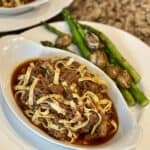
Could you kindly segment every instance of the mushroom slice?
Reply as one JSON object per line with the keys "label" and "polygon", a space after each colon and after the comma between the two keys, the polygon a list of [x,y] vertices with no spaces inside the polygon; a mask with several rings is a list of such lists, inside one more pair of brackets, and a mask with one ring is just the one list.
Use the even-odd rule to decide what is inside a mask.
{"label": "mushroom slice", "polygon": [[63,35],[58,36],[55,42],[55,46],[59,48],[65,48],[71,44],[72,43],[72,39],[70,35],[66,34],[61,34]]}
{"label": "mushroom slice", "polygon": [[99,48],[100,47],[100,43],[99,39],[97,35],[91,32],[87,32],[85,35],[85,40],[87,44],[87,45],[91,50],[95,50]]}

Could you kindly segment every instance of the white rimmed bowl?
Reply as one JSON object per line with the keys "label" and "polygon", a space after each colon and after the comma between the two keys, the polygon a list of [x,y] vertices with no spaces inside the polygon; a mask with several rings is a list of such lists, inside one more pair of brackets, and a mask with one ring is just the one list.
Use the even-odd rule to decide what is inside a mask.
{"label": "white rimmed bowl", "polygon": [[[29,132],[32,132],[39,136],[39,141],[41,137],[42,138],[50,142],[66,147],[75,149],[98,150],[118,150],[131,149],[135,148],[138,139],[140,134],[140,129],[136,122],[135,118],[131,114],[121,94],[116,86],[108,76],[102,71],[97,67],[83,58],[72,53],[61,50],[54,48],[46,48],[40,45],[25,39],[20,36],[8,36],[10,37],[5,37],[1,39],[1,43],[0,47],[1,51],[0,60],[0,81],[2,92],[6,102],[13,113],[25,127],[29,129]],[[22,62],[29,59],[47,57],[51,58],[56,57],[68,57],[68,56],[72,57],[77,61],[87,66],[89,70],[98,75],[108,83],[109,90],[108,91],[117,111],[119,120],[119,129],[115,136],[108,142],[102,145],[92,146],[82,146],[69,144],[55,139],[49,136],[38,128],[31,124],[28,119],[24,116],[22,112],[16,103],[12,94],[10,83],[12,73],[17,65]]]}
{"label": "white rimmed bowl", "polygon": [[36,8],[45,3],[49,1],[47,0],[36,0],[32,2],[27,4],[21,5],[22,6],[8,8],[4,7],[0,7],[0,14],[7,15],[13,15],[26,12],[26,11],[33,10],[31,9]]}

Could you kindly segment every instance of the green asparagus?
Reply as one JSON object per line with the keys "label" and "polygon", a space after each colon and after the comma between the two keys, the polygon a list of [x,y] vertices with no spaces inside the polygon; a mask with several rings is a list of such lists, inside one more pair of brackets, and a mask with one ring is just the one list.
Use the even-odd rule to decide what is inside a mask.
{"label": "green asparagus", "polygon": [[145,106],[149,104],[149,100],[144,94],[137,86],[138,85],[136,85],[132,83],[132,84],[129,90],[132,94],[135,99],[140,105],[144,107]]}
{"label": "green asparagus", "polygon": [[129,93],[131,92],[126,89],[120,88],[120,90],[128,105],[130,106],[134,106],[135,104],[135,100],[131,93]]}
{"label": "green asparagus", "polygon": [[70,27],[72,34],[73,39],[75,43],[79,48],[81,51],[82,56],[86,58],[88,58],[90,54],[89,50],[88,49],[84,43],[84,41],[82,37],[77,29],[75,23],[74,25],[74,21],[73,21],[71,16],[70,16],[68,11],[65,9],[63,11],[63,15],[65,20],[68,24]]}
{"label": "green asparagus", "polygon": [[45,22],[43,24],[45,28],[49,31],[58,35],[61,35],[66,34],[64,33],[52,26]]}
{"label": "green asparagus", "polygon": [[[142,106],[145,106],[149,104],[149,100],[144,94],[137,86],[136,84],[131,81],[131,88],[130,86],[129,91],[124,89],[121,89],[120,87],[121,92],[125,98],[128,104],[130,105],[131,104],[132,106],[132,102],[134,104],[135,99],[137,102],[138,103]],[[111,63],[120,67],[118,63],[111,57],[109,58],[111,59],[109,59]]]}
{"label": "green asparagus", "polygon": [[116,47],[108,37],[103,33],[95,29],[90,26],[86,25],[81,25],[84,29],[88,29],[87,30],[92,32],[95,33],[106,46],[108,49],[109,53],[111,53],[111,54],[117,61],[122,67],[128,71],[135,82],[136,83],[138,83],[139,82],[141,78],[139,74],[137,72],[127,61],[120,53]]}
{"label": "green asparagus", "polygon": [[[71,28],[72,36],[73,36],[75,41],[78,39],[75,39],[79,37],[77,36],[82,36],[83,39],[84,35],[83,30],[81,27],[77,22],[72,19],[71,18],[68,12],[64,11],[63,13],[65,13],[64,15],[65,19],[68,23],[69,27]],[[133,106],[135,103],[134,99],[133,97],[127,89],[122,89],[121,91],[124,97],[129,105],[129,106]],[[89,57],[91,54],[90,50],[86,48],[85,50],[84,48],[84,53],[82,48],[81,50],[79,45],[79,48],[82,53],[84,57],[88,58],[87,55],[85,55],[87,52]],[[84,44],[85,46],[84,42],[82,43],[78,43],[80,46],[80,44]],[[78,31],[79,32],[75,32],[74,29]],[[74,35],[75,34],[77,35]]]}
{"label": "green asparagus", "polygon": [[[88,58],[91,54],[90,50],[85,46],[84,40],[85,32],[84,34],[85,25],[79,25],[79,23],[74,19],[70,16],[68,11],[64,10],[63,13],[65,20],[68,22],[69,26],[70,26],[74,41],[73,41],[79,48],[81,52],[84,57]],[[129,106],[131,106],[135,105],[135,100],[142,106],[146,106],[149,102],[148,98],[146,98],[146,97],[142,91],[133,83],[132,82],[131,88],[129,90],[127,89],[120,88],[120,90],[122,94],[126,100]],[[119,65],[120,67],[120,63],[116,62],[116,57],[114,57],[114,53],[110,53],[110,47],[108,47],[105,49],[108,53],[109,51],[109,60],[111,64]],[[58,35],[66,34],[51,26],[45,23],[44,25],[49,31],[54,33]],[[88,28],[86,25],[86,29],[88,29],[89,29],[89,25]],[[96,32],[97,34],[97,29],[94,33]],[[129,67],[130,69],[132,68],[130,67]],[[92,30],[93,32],[93,27]],[[119,54],[121,57],[120,53]],[[121,66],[124,68],[122,65]],[[84,30],[83,28],[84,26]],[[91,30],[91,27],[90,28]],[[116,49],[115,50],[116,52]]]}

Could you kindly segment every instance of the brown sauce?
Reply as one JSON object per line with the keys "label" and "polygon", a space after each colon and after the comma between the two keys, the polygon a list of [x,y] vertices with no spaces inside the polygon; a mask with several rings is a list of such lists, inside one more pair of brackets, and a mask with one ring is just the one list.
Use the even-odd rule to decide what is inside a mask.
{"label": "brown sauce", "polygon": [[[112,139],[114,135],[115,135],[117,131],[116,130],[113,134],[112,131],[111,133],[112,129],[111,127],[108,132],[107,136],[95,138],[91,140],[85,140],[87,135],[87,133],[85,134],[86,133],[81,133],[78,137],[73,144],[82,145],[96,145],[105,143],[111,139]],[[20,74],[24,74],[26,72],[27,68],[31,62],[35,62],[39,60],[40,59],[36,59],[34,60],[30,60],[23,63],[17,66],[14,71],[12,75],[11,83],[11,87],[13,95],[15,94],[15,90],[14,89],[15,85],[17,85],[18,81],[18,79],[17,79]],[[28,117],[24,112],[27,108],[27,106],[23,103],[22,102],[18,96],[16,99],[15,97],[16,102],[24,114],[29,120],[32,124],[31,118]],[[110,119],[113,119],[119,127],[119,125],[117,113],[114,107],[114,105],[112,105]],[[52,136],[50,132],[49,134],[49,131],[41,125],[35,125],[37,126],[42,130],[47,133],[51,136]],[[108,98],[110,99],[108,95],[105,92],[103,96],[104,98]],[[58,139],[60,138],[58,138],[54,136],[53,136],[54,138]],[[117,129],[118,131],[118,128]]]}

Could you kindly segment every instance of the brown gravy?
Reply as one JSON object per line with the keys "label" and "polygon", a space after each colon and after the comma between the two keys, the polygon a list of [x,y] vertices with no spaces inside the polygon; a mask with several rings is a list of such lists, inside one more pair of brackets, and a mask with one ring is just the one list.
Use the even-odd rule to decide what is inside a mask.
{"label": "brown gravy", "polygon": [[[110,128],[107,135],[108,136],[96,138],[91,140],[85,140],[85,136],[88,134],[82,133],[80,134],[73,144],[84,145],[96,145],[105,143],[111,139],[112,139],[114,135],[115,135],[117,131],[116,131],[113,133],[111,133],[112,128]],[[18,80],[19,79],[17,79],[19,75],[24,74],[26,72],[27,68],[32,61],[33,63],[39,60],[40,59],[36,59],[34,60],[30,60],[23,63],[17,66],[14,71],[12,75],[11,84],[12,94],[13,92],[14,98],[15,96],[15,92],[14,88],[16,84],[17,86]],[[24,114],[29,120],[32,124],[31,118],[28,117],[24,112],[27,108],[28,107],[24,104],[22,102],[19,97],[14,99],[17,101],[16,102]],[[112,105],[112,109],[111,112],[112,114],[110,115],[110,119],[113,119],[117,124],[118,125],[119,125],[117,113],[114,107],[114,105]],[[50,135],[51,135],[50,132],[49,134],[47,129],[46,129],[41,125],[35,125],[37,126],[42,130]],[[108,95],[105,93],[103,96],[110,99]],[[57,139],[58,138],[54,137],[55,138]]]}

